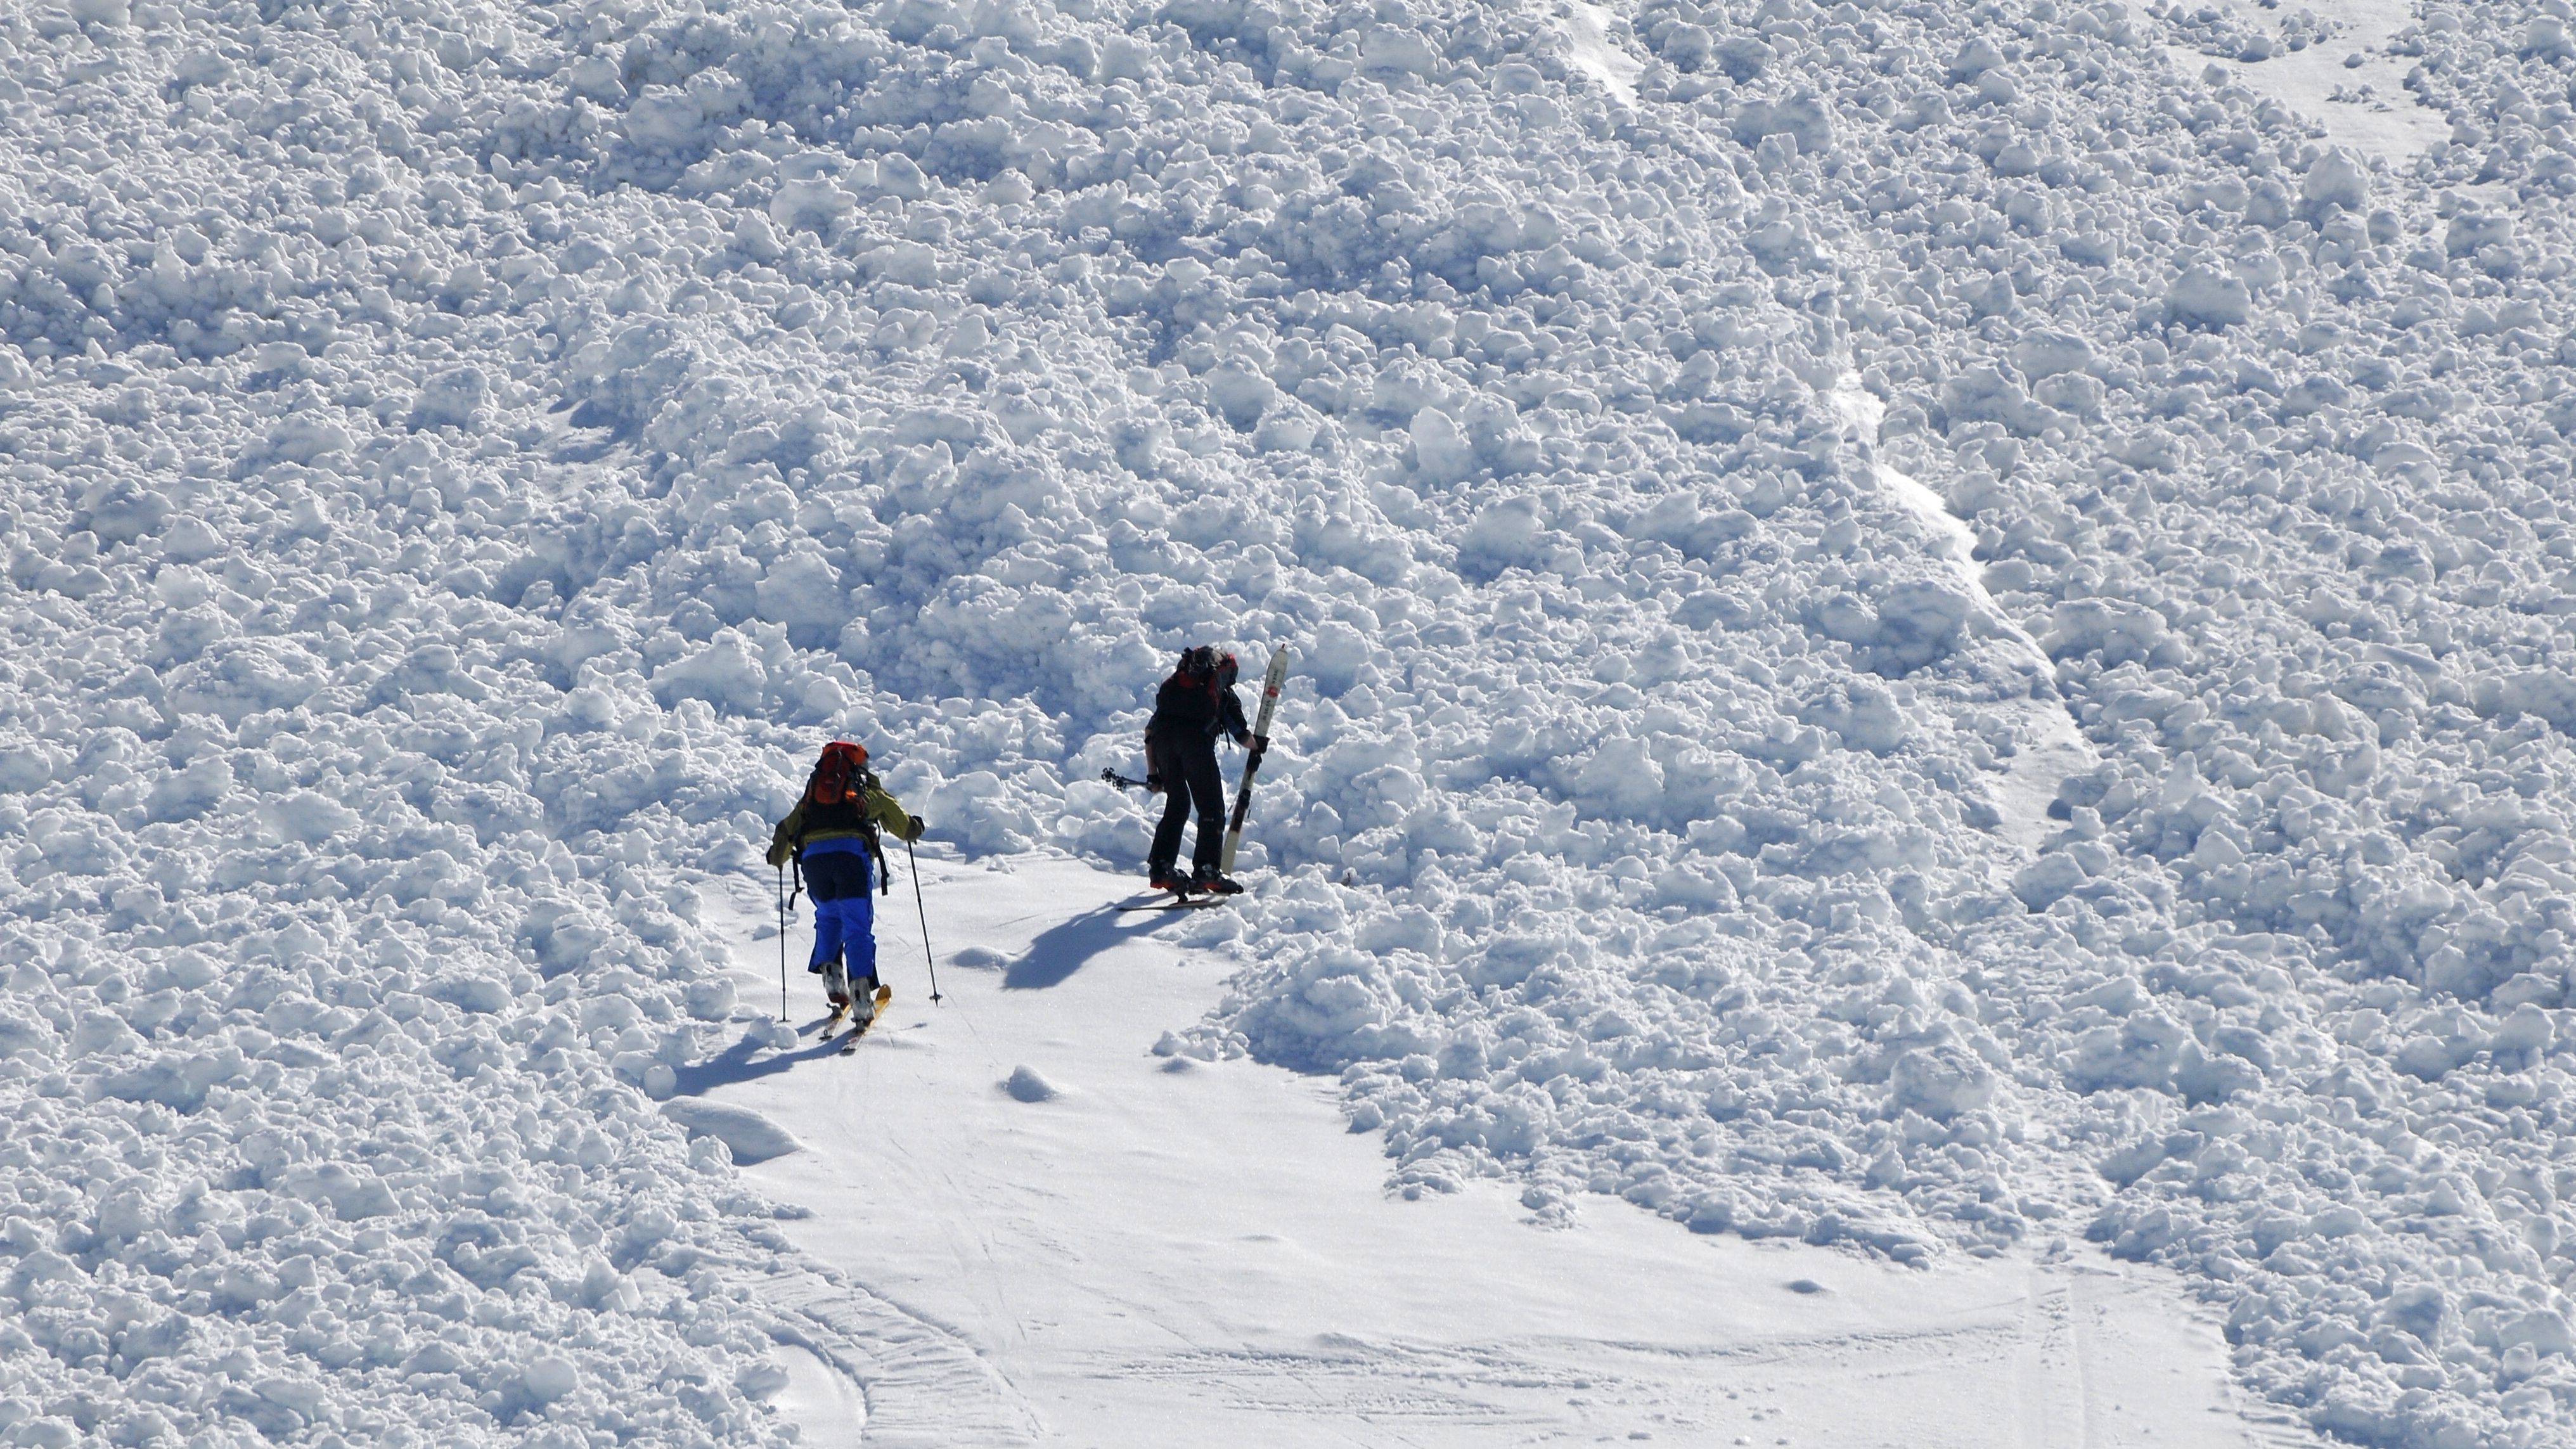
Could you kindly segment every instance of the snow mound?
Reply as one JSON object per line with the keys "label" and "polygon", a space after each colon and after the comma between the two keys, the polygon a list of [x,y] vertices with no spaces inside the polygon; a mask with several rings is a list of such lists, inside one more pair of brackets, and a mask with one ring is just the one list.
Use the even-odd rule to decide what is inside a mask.
{"label": "snow mound", "polygon": [[1053,1100],[1062,1095],[1062,1090],[1034,1069],[1024,1065],[1014,1067],[1008,1078],[998,1085],[1001,1089],[1016,1101],[1033,1104]]}
{"label": "snow mound", "polygon": [[789,1132],[754,1110],[733,1105],[692,1099],[678,1099],[661,1104],[661,1113],[680,1125],[693,1137],[708,1137],[724,1143],[738,1163],[753,1163],[800,1150],[802,1145]]}

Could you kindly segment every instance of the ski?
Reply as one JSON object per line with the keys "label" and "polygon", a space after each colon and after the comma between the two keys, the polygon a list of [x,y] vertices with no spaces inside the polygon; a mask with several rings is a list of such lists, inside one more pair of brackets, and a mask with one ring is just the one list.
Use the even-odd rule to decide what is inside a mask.
{"label": "ski", "polygon": [[838,1054],[845,1055],[854,1053],[859,1044],[876,1022],[884,1016],[892,996],[891,987],[880,985],[875,994],[875,1009],[866,1020],[859,1022],[843,1037]]}
{"label": "ski", "polygon": [[1220,869],[1229,875],[1233,870],[1240,840],[1247,820],[1251,791],[1266,750],[1266,742],[1290,662],[1290,650],[1283,644],[1273,648],[1266,669],[1262,696],[1253,732],[1256,741],[1247,757],[1222,850]]}
{"label": "ski", "polygon": [[1193,894],[1167,898],[1120,903],[1115,909],[1122,911],[1199,909],[1220,904],[1227,898],[1221,894]]}

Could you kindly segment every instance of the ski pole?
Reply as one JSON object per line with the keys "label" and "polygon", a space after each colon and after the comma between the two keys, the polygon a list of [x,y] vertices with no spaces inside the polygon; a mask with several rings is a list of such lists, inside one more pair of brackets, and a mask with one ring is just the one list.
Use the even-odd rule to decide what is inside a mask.
{"label": "ski pole", "polygon": [[787,1018],[787,905],[785,868],[783,864],[777,868],[777,879],[774,897],[777,904],[779,945],[781,1001],[778,1020],[783,1023]]}
{"label": "ski pole", "polygon": [[917,911],[920,915],[926,962],[928,968],[931,988],[930,999],[935,1006],[943,1000],[936,984],[935,958],[932,953],[927,932],[926,907],[923,902],[916,855],[911,841],[906,840],[907,855],[915,888]]}

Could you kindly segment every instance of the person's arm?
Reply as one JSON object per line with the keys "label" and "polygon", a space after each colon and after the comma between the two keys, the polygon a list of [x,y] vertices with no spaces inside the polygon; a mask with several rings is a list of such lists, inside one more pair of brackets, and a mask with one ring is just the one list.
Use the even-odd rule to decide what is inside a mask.
{"label": "person's arm", "polygon": [[1238,745],[1249,747],[1253,739],[1239,697],[1233,688],[1225,688],[1220,691],[1222,728]]}
{"label": "person's arm", "polygon": [[775,828],[766,859],[775,868],[783,867],[794,851],[803,827],[803,806],[801,801]]}
{"label": "person's arm", "polygon": [[907,843],[919,840],[927,827],[919,817],[908,814],[898,800],[880,787],[871,784],[865,792],[865,807],[868,817],[882,829]]}

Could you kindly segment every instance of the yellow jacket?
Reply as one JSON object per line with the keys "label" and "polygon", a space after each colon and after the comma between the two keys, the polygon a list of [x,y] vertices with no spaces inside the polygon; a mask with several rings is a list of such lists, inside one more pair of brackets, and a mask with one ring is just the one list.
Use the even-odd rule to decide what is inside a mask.
{"label": "yellow jacket", "polygon": [[803,800],[776,825],[766,859],[774,868],[782,866],[810,843],[819,840],[857,838],[866,840],[870,853],[884,864],[878,834],[881,829],[908,843],[919,839],[926,827],[919,817],[909,815],[872,773],[863,773],[853,799],[828,806]]}

